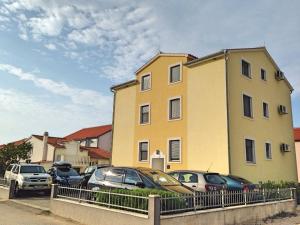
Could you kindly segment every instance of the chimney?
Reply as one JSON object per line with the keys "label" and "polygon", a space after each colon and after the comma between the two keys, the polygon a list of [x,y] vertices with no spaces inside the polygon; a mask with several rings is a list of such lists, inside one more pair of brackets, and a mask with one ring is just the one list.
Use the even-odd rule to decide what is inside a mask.
{"label": "chimney", "polygon": [[42,159],[43,161],[47,161],[48,147],[48,132],[44,132],[43,141],[43,154]]}

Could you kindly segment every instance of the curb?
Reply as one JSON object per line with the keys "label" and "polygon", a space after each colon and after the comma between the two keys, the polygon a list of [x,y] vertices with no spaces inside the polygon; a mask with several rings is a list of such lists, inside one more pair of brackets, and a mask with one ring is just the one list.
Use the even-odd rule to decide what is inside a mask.
{"label": "curb", "polygon": [[8,201],[11,202],[21,205],[33,208],[33,209],[37,209],[42,211],[45,212],[50,212],[50,209],[48,208],[44,208],[46,207],[39,206],[32,204],[23,202],[16,200],[11,199],[11,200]]}

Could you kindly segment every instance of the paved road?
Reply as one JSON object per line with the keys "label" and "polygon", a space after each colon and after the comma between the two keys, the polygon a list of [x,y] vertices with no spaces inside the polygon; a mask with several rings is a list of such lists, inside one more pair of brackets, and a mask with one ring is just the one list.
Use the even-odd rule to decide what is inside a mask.
{"label": "paved road", "polygon": [[30,207],[23,206],[13,202],[5,201],[0,201],[0,210],[1,214],[0,219],[0,225],[76,225],[81,225],[75,222],[58,217],[52,215],[47,212],[40,210],[34,209]]}

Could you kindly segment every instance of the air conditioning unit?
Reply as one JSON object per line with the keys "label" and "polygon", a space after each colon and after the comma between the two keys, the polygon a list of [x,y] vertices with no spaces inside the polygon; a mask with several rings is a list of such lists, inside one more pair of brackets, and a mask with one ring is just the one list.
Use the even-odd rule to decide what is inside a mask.
{"label": "air conditioning unit", "polygon": [[287,114],[288,113],[286,107],[284,105],[280,105],[279,104],[278,109],[279,114],[284,115],[282,114]]}
{"label": "air conditioning unit", "polygon": [[276,70],[275,76],[276,80],[281,81],[279,80],[284,80],[285,79],[284,74],[282,71],[278,70],[277,72]]}
{"label": "air conditioning unit", "polygon": [[290,152],[290,149],[288,144],[282,143],[280,146],[280,150],[283,152]]}

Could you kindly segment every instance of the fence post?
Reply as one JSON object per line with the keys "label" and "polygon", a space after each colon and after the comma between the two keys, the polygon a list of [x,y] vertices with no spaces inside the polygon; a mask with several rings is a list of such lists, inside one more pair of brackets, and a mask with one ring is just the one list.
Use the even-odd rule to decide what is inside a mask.
{"label": "fence post", "polygon": [[158,195],[149,195],[148,200],[148,215],[150,222],[149,224],[154,225],[160,225],[160,196]]}
{"label": "fence post", "polygon": [[266,202],[265,191],[264,187],[262,190],[263,198],[263,202]]}
{"label": "fence post", "polygon": [[51,187],[51,198],[57,198],[58,190],[58,184],[52,184]]}
{"label": "fence post", "polygon": [[11,180],[9,186],[9,194],[8,199],[13,199],[15,196],[15,189],[16,181],[15,180]]}
{"label": "fence post", "polygon": [[112,207],[111,206],[111,189],[109,189],[108,194],[109,195],[108,198],[109,196],[108,203],[108,208]]}
{"label": "fence post", "polygon": [[245,189],[243,192],[244,200],[244,205],[247,205],[247,197]]}
{"label": "fence post", "polygon": [[225,207],[224,196],[224,191],[222,188],[221,193],[222,207],[223,209]]}

